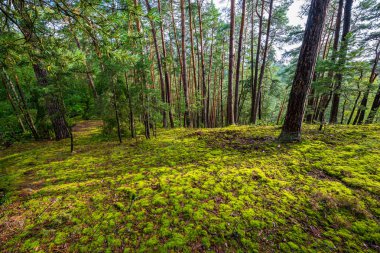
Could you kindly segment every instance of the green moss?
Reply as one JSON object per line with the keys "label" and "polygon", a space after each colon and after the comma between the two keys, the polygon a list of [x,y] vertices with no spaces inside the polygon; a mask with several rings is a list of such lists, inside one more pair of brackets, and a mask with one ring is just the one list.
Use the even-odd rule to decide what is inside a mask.
{"label": "green moss", "polygon": [[68,141],[21,144],[0,152],[0,168],[5,177],[0,177],[0,189],[6,189],[6,199],[0,207],[0,224],[7,224],[1,233],[5,243],[0,245],[0,251],[18,247],[20,252],[41,251],[47,252],[60,251],[64,247],[73,252],[127,252],[166,251],[285,252],[375,252],[380,243],[379,205],[380,183],[379,167],[380,161],[380,125],[366,126],[339,126],[329,127],[323,132],[316,131],[313,126],[305,126],[304,142],[292,144],[280,144],[274,141],[280,130],[273,127],[234,126],[222,129],[202,129],[202,134],[196,134],[199,130],[187,129],[159,130],[157,138],[149,140],[127,140],[121,145],[96,137],[100,130],[92,129],[83,133],[76,133],[76,154],[68,153]]}

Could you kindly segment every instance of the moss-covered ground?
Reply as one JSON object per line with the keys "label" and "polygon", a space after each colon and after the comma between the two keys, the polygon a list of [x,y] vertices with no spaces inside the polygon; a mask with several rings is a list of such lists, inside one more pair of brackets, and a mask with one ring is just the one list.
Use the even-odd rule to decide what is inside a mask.
{"label": "moss-covered ground", "polygon": [[283,145],[274,141],[281,129],[272,126],[262,127],[237,126],[220,129],[189,129],[159,130],[156,138],[147,141],[141,137],[136,140],[127,140],[122,144],[102,138],[100,130],[95,122],[87,122],[75,132],[75,153],[69,153],[69,141],[21,143],[2,151],[0,155],[0,250],[6,252],[230,252],[380,252],[380,126],[331,126],[319,133],[316,126],[305,126],[303,142]]}

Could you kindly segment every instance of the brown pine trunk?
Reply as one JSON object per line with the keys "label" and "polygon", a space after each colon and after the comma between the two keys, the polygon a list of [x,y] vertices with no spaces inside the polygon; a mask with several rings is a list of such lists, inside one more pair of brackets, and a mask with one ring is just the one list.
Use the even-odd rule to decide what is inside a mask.
{"label": "brown pine trunk", "polygon": [[[335,26],[334,37],[333,47],[331,59],[332,62],[335,63],[337,55],[337,51],[338,49],[340,32],[341,26],[341,22],[343,10],[343,5],[344,1],[343,0],[339,0],[337,14]],[[320,130],[321,130],[325,120],[325,112],[331,99],[333,91],[323,93],[321,99],[319,106],[319,112],[317,116],[316,116],[318,119],[320,123]],[[333,81],[334,83],[334,72],[335,71],[331,70],[328,73],[328,79],[331,80],[331,84],[330,84],[329,88],[333,88],[334,86]]]}
{"label": "brown pine trunk", "polygon": [[258,4],[256,4],[256,13],[259,18],[258,44],[256,52],[255,67],[255,72],[253,82],[252,98],[251,111],[251,117],[250,119],[251,123],[256,124],[258,107],[257,109],[258,101],[258,82],[259,64],[260,52],[261,48],[262,28],[263,24],[264,4],[265,0],[262,0],[261,10],[261,14],[257,13],[257,8]]}
{"label": "brown pine trunk", "polygon": [[[162,63],[160,53],[158,46],[157,38],[157,34],[154,22],[150,19],[151,29],[156,55],[157,65],[159,73],[160,84],[161,92],[161,98],[163,103],[167,102],[166,101],[165,90],[165,84],[163,76]],[[163,120],[163,127],[167,129],[167,115],[165,110],[163,108],[162,112]],[[152,11],[151,10],[151,7],[148,0],[145,0],[148,12]]]}
{"label": "brown pine trunk", "polygon": [[197,4],[199,23],[199,42],[200,46],[201,64],[201,70],[202,90],[202,121],[204,125],[204,127],[207,127],[207,115],[206,117],[207,109],[207,103],[206,101],[207,97],[206,92],[207,94],[206,85],[206,80],[205,65],[204,54],[203,33],[203,27],[202,20],[201,5],[200,0],[197,0]]}
{"label": "brown pine trunk", "polygon": [[[171,88],[170,90],[171,84],[170,75],[169,73],[167,63],[166,65],[167,59],[167,54],[166,45],[164,37],[164,30],[162,22],[160,22],[160,28],[161,40],[163,55],[163,59],[162,63],[164,71],[165,83],[165,88],[166,94],[165,99],[166,97],[166,103],[168,104],[169,110],[168,112],[169,116],[170,127],[174,129],[174,121],[172,112],[171,99]],[[161,17],[161,19],[163,19],[161,11],[161,5],[160,0],[158,0],[158,10]]]}
{"label": "brown pine trunk", "polygon": [[241,56],[243,43],[244,29],[245,22],[246,6],[246,0],[242,0],[242,13],[240,27],[239,38],[237,54],[236,70],[235,85],[235,90],[234,111],[234,122],[237,122],[238,120],[239,98],[238,100],[239,94],[239,90],[240,72]]}
{"label": "brown pine trunk", "polygon": [[185,15],[184,0],[180,0],[181,14],[181,38],[182,58],[182,81],[184,93],[185,102],[184,123],[185,127],[190,127],[190,118],[189,107],[188,86],[186,72],[186,60],[185,39],[185,31],[186,33],[185,26]]}
{"label": "brown pine trunk", "polygon": [[233,101],[233,79],[234,57],[234,38],[235,16],[235,0],[231,0],[230,21],[230,25],[229,46],[229,65],[228,78],[228,82],[227,113],[227,124],[229,125],[234,124],[234,120]]}
{"label": "brown pine trunk", "polygon": [[[270,29],[272,16],[273,6],[273,0],[270,1],[270,2],[268,18],[267,24],[266,37],[263,55],[262,57],[263,57],[261,66],[259,79],[258,84],[258,98],[256,101],[257,105],[255,106],[258,108],[259,112],[259,119],[261,119],[261,106],[262,96],[261,94],[263,79],[265,73],[266,61],[267,57],[270,34]],[[264,5],[264,0],[263,3]]]}
{"label": "brown pine trunk", "polygon": [[279,140],[284,142],[295,141],[299,141],[301,138],[301,130],[305,107],[305,103],[310,87],[312,77],[314,73],[318,52],[327,11],[329,0],[312,0],[310,7],[309,13],[304,35],[295,75],[289,99],[285,120]]}

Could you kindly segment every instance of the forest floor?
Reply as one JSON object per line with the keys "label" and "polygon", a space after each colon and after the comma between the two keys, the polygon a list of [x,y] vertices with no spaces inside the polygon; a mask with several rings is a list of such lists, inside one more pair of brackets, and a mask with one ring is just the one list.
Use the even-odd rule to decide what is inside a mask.
{"label": "forest floor", "polygon": [[380,252],[380,125],[364,126],[329,126],[322,132],[317,132],[317,126],[304,126],[304,142],[284,145],[276,142],[280,129],[272,126],[260,127],[236,126],[220,129],[190,129],[158,130],[157,138],[126,140],[121,145],[102,136],[98,121],[83,122],[75,128],[75,153],[69,154],[69,140],[17,144],[0,152],[0,251],[7,252],[168,252],[203,252]]}

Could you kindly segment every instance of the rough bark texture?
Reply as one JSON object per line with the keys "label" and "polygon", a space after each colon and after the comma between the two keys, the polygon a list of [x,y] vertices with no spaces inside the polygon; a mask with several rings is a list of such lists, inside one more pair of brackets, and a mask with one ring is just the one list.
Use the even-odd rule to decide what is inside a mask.
{"label": "rough bark texture", "polygon": [[[59,140],[70,137],[69,131],[64,117],[65,114],[63,110],[63,105],[59,98],[52,94],[47,94],[45,97],[45,105],[50,119],[52,123],[53,128],[55,135],[55,140]],[[41,87],[45,87],[48,85],[47,72],[46,70],[42,68],[39,64],[34,64],[33,67],[36,78],[38,83]]]}
{"label": "rough bark texture", "polygon": [[319,45],[321,40],[323,28],[326,17],[326,13],[329,1],[330,0],[312,0],[309,12],[303,40],[293,83],[289,99],[285,120],[279,140],[284,142],[295,141],[299,141],[301,138],[301,130],[305,107],[305,103],[310,86],[311,81],[315,68]]}

